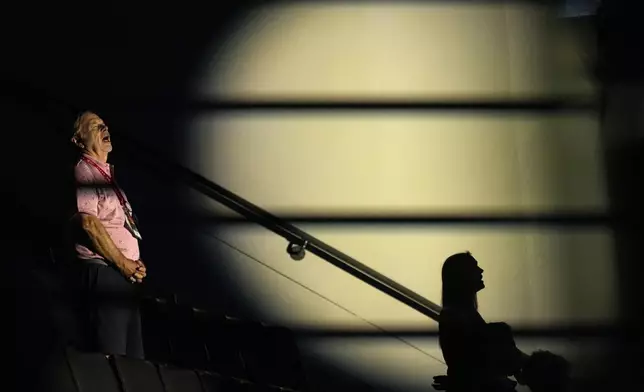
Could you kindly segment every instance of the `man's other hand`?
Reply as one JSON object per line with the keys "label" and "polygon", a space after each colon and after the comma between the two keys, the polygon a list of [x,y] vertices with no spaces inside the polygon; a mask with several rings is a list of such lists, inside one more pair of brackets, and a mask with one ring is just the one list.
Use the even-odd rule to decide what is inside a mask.
{"label": "man's other hand", "polygon": [[137,261],[126,258],[118,267],[122,274],[133,283],[141,283],[143,279],[146,275],[146,271],[145,266],[141,263]]}
{"label": "man's other hand", "polygon": [[141,260],[136,260],[137,266],[136,271],[133,276],[136,282],[141,283],[143,278],[146,277],[146,273],[147,269],[146,267]]}
{"label": "man's other hand", "polygon": [[138,264],[137,270],[141,271],[145,273],[146,271],[146,267],[142,261],[142,260],[138,259],[140,260],[136,260],[137,266]]}

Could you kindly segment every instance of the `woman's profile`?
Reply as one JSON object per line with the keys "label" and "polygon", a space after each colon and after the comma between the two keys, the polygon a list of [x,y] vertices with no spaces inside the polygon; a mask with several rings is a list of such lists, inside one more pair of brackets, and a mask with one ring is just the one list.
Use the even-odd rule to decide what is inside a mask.
{"label": "woman's profile", "polygon": [[504,323],[486,323],[478,311],[477,293],[484,288],[483,271],[479,266],[477,260],[468,252],[453,254],[444,261],[442,272],[442,299],[443,307],[439,320],[439,343],[448,368],[449,391],[512,391],[516,383],[506,377],[519,373],[528,356],[516,348],[510,327]]}

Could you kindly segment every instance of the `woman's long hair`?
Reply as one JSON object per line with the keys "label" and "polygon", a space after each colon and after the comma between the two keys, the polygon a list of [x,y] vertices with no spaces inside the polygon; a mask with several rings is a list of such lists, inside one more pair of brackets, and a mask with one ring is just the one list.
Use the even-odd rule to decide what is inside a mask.
{"label": "woman's long hair", "polygon": [[455,254],[447,258],[444,263],[442,269],[442,307],[468,308],[472,306],[474,310],[478,310],[477,291],[468,286],[467,276],[469,269],[475,268],[477,262],[469,251]]}

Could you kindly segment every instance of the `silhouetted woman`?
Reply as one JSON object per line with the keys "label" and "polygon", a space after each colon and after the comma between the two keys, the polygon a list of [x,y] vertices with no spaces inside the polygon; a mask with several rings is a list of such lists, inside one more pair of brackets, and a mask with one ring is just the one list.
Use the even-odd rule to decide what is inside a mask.
{"label": "silhouetted woman", "polygon": [[482,277],[483,270],[478,266],[478,262],[469,252],[454,254],[445,260],[442,270],[442,297],[443,307],[439,320],[439,341],[448,369],[448,392],[475,391],[499,391],[514,390],[515,383],[506,377],[518,373],[527,356],[516,348],[510,327],[504,323],[486,323],[478,312],[477,293],[485,287]]}

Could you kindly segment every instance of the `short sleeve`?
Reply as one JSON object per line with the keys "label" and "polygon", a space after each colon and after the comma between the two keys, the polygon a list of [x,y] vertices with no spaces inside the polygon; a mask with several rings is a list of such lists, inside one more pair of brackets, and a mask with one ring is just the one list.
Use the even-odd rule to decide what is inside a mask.
{"label": "short sleeve", "polygon": [[98,189],[91,186],[96,184],[94,177],[89,167],[81,163],[75,167],[75,181],[77,188],[76,192],[77,208],[77,212],[91,215],[98,216],[98,208],[99,196]]}

